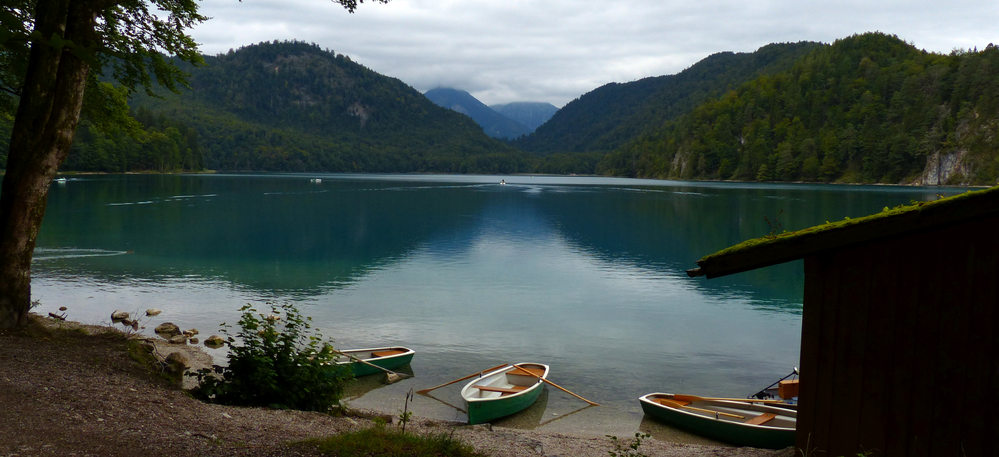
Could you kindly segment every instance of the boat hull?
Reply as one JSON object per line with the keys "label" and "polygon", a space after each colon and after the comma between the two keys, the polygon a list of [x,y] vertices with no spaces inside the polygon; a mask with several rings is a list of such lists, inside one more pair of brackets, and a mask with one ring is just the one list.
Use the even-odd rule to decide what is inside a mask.
{"label": "boat hull", "polygon": [[[346,350],[341,352],[365,361],[376,366],[391,370],[395,370],[410,364],[415,354],[413,350],[403,347],[383,347],[379,348],[373,348]],[[371,366],[355,360],[348,359],[337,362],[340,364],[348,366],[355,377],[361,377],[385,372]],[[382,356],[377,356],[380,354],[387,354]]]}
{"label": "boat hull", "polygon": [[[642,396],[639,400],[645,414],[652,418],[699,435],[734,445],[773,449],[781,449],[795,445],[796,433],[794,426],[774,426],[752,425],[738,421],[726,420],[699,414],[695,411],[666,406],[656,402],[654,398],[670,394],[655,393]],[[759,414],[763,412],[773,412],[783,417],[787,416],[793,418],[797,416],[795,411],[774,407],[754,405],[746,405],[745,415]],[[738,404],[733,402],[711,402],[712,404],[727,403],[729,407],[722,410],[732,413],[737,412]],[[700,405],[695,402],[690,406],[707,409],[711,404]]]}
{"label": "boat hull", "polygon": [[[511,383],[505,380],[507,373],[515,369],[509,366],[484,375],[466,385],[462,390],[461,395],[465,400],[469,424],[478,424],[514,414],[528,408],[537,401],[544,388],[544,382],[536,378],[527,376],[518,376]],[[516,393],[481,392],[474,386],[485,384],[492,384],[500,387],[509,385],[513,387],[517,383],[526,388]],[[531,363],[521,363],[520,366],[540,370],[541,376],[547,378],[549,369],[547,365]]]}

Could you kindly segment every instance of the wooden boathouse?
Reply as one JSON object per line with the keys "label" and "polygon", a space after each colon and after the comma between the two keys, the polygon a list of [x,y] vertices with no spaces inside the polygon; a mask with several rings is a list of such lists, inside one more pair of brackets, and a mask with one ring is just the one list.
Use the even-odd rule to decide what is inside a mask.
{"label": "wooden boathouse", "polygon": [[805,455],[851,456],[856,454],[896,456],[999,456],[999,329],[999,187],[889,210],[878,214],[748,241],[703,258],[688,275],[717,277],[803,258],[805,271],[800,358],[800,388],[796,446]]}

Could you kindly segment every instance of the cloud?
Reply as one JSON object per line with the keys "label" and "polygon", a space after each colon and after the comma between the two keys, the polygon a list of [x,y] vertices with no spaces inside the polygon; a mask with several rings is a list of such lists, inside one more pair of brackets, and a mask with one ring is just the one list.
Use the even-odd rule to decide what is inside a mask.
{"label": "cloud", "polygon": [[206,0],[201,3],[202,12],[213,18],[192,31],[205,53],[214,54],[263,41],[295,39],[314,43],[342,54],[382,74],[395,77],[421,91],[443,86],[466,90],[487,104],[521,101],[546,101],[559,106],[603,84],[676,73],[709,55],[721,51],[751,52],[771,42],[829,41],[872,30],[893,34],[929,51],[946,53],[956,49],[982,48],[991,42],[999,42],[999,3],[960,0],[951,2],[907,1],[814,1],[810,0],[728,1],[635,0],[624,2],[585,0],[392,0],[389,4],[364,3],[351,15],[334,2],[319,0]]}

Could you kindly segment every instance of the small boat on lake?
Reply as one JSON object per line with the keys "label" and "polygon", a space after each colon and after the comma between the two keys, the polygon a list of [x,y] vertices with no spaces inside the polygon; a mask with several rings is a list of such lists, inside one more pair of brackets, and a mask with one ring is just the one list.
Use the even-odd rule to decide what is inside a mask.
{"label": "small boat on lake", "polygon": [[464,386],[460,394],[465,401],[469,424],[479,424],[522,411],[533,404],[544,389],[544,379],[548,378],[549,366],[537,363],[518,363],[518,367],[510,365],[485,374]]}
{"label": "small boat on lake", "polygon": [[685,430],[710,438],[736,445],[775,449],[782,449],[795,444],[796,424],[797,411],[765,404],[725,400],[717,400],[693,396],[677,395],[666,393],[650,393],[639,398],[643,410],[646,415]]}
{"label": "small boat on lake", "polygon": [[[368,363],[388,370],[392,370],[409,364],[416,352],[406,347],[381,347],[377,348],[356,349],[339,351],[341,355],[336,360],[337,364],[350,366],[355,377],[365,376],[384,372]],[[357,360],[363,360],[366,364]]]}

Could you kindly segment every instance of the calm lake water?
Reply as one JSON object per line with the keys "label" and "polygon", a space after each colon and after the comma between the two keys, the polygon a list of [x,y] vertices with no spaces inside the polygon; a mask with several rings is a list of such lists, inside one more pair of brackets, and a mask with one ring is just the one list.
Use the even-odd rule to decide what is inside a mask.
{"label": "calm lake water", "polygon": [[[66,305],[69,319],[106,323],[115,308],[136,313],[155,306],[165,313],[146,322],[149,328],[167,320],[209,336],[223,322],[236,323],[240,305],[291,301],[341,348],[404,345],[418,351],[411,368],[416,378],[386,386],[368,378],[352,387],[352,405],[397,413],[409,388],[423,389],[507,361],[536,361],[552,365],[551,380],[605,406],[580,410],[584,404],[551,387],[536,407],[499,425],[627,435],[640,428],[670,438],[672,432],[643,420],[637,396],[655,391],[743,397],[771,383],[798,364],[803,276],[800,261],[718,279],[688,278],[685,273],[700,257],[748,238],[881,211],[885,207],[957,193],[961,189],[708,183],[573,177],[394,175],[104,175],[74,177],[64,184],[53,184],[33,266],[33,293],[43,314]],[[418,396],[411,408],[420,416],[464,421],[457,384],[433,392],[433,398]]]}

